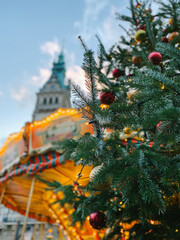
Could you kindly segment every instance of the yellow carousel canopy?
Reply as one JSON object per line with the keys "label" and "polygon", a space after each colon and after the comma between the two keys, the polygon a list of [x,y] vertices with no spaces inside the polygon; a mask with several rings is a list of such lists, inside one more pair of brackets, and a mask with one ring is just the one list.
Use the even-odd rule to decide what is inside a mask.
{"label": "yellow carousel canopy", "polygon": [[[63,198],[63,193],[59,192],[55,193],[51,191],[46,191],[47,185],[43,182],[39,181],[37,177],[51,182],[55,181],[59,182],[63,185],[72,185],[77,181],[77,176],[81,169],[81,165],[75,166],[73,161],[69,160],[63,163],[63,152],[59,152],[52,150],[53,143],[69,138],[76,139],[78,138],[87,132],[93,132],[91,127],[77,110],[71,109],[58,109],[57,111],[41,121],[29,122],[21,129],[19,133],[13,134],[9,136],[5,143],[0,149],[0,173],[1,175],[0,182],[1,202],[7,207],[22,214],[40,221],[59,224],[61,230],[67,233],[70,239],[93,239],[97,238],[97,232],[86,221],[83,229],[78,223],[74,226],[69,227],[70,223],[70,216],[74,210],[69,204],[65,204],[62,208],[59,203],[53,204],[52,203]],[[84,167],[83,171],[83,175],[78,181],[80,185],[85,185],[88,183],[91,167]],[[27,210],[27,204],[30,197],[31,199],[28,213]]]}

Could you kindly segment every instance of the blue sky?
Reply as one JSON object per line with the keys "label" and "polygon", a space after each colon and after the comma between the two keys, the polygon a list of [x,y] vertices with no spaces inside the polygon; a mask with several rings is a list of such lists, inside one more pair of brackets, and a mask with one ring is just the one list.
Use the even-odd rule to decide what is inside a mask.
{"label": "blue sky", "polygon": [[0,16],[0,29],[1,33],[0,42],[0,106],[1,113],[0,124],[0,146],[9,134],[19,131],[26,121],[31,121],[36,99],[35,94],[44,82],[48,80],[52,63],[56,58],[61,49],[61,45],[64,38],[65,45],[64,49],[67,71],[67,77],[77,81],[83,81],[83,74],[80,67],[82,63],[83,50],[76,36],[81,35],[91,49],[97,51],[97,41],[94,34],[98,34],[107,49],[117,42],[122,31],[118,26],[118,22],[115,18],[115,12],[126,13],[129,0],[69,0],[65,1],[55,0],[34,0],[28,1],[20,0],[12,1],[8,0],[6,1],[1,1]]}

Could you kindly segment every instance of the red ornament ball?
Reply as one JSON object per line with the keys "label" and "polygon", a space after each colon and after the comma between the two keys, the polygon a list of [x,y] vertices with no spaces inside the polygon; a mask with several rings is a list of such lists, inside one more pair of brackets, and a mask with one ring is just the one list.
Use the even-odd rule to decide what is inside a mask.
{"label": "red ornament ball", "polygon": [[158,52],[153,52],[149,54],[148,60],[155,65],[159,65],[162,59],[162,55]]}
{"label": "red ornament ball", "polygon": [[156,126],[158,132],[162,132],[162,126],[163,122],[161,120]]}
{"label": "red ornament ball", "polygon": [[160,40],[164,43],[168,43],[169,42],[168,38],[164,37]]}
{"label": "red ornament ball", "polygon": [[121,76],[121,70],[119,69],[114,69],[112,73],[113,77],[117,78]]}
{"label": "red ornament ball", "polygon": [[99,230],[105,227],[106,223],[106,217],[104,213],[100,211],[95,212],[90,214],[90,219],[89,221],[91,226],[95,229]]}
{"label": "red ornament ball", "polygon": [[100,96],[100,100],[102,104],[106,104],[109,105],[113,103],[115,98],[115,94],[112,92],[102,92]]}

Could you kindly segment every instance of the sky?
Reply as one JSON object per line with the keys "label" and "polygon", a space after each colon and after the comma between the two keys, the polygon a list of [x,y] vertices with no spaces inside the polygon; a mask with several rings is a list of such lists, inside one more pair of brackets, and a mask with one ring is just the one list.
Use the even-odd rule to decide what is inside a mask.
{"label": "sky", "polygon": [[83,57],[83,50],[78,38],[80,34],[90,48],[96,53],[98,44],[95,35],[96,34],[100,37],[107,50],[115,43],[119,40],[120,35],[124,34],[118,25],[118,21],[115,14],[117,12],[123,14],[127,13],[128,0],[68,0],[64,1],[56,0],[33,0],[29,1],[19,0],[14,1],[12,0],[4,1],[0,0],[1,4],[0,13],[0,28],[1,32],[0,43],[0,116],[0,147],[9,134],[19,131],[27,121],[32,121],[32,114],[35,107],[36,99],[36,94],[38,91],[48,79],[51,73],[52,62],[56,60],[61,50],[64,41],[64,51],[66,66],[66,77],[78,82],[84,81],[84,74],[81,68]]}

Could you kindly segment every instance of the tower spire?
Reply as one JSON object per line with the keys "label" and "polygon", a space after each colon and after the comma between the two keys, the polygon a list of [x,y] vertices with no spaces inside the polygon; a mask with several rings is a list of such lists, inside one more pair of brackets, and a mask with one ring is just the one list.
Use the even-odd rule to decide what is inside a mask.
{"label": "tower spire", "polygon": [[63,39],[62,41],[60,54],[59,55],[58,62],[60,63],[64,63],[64,50],[65,40]]}
{"label": "tower spire", "polygon": [[65,39],[63,39],[62,42],[61,48],[61,52],[64,52]]}
{"label": "tower spire", "polygon": [[58,108],[63,108],[70,107],[70,89],[69,85],[66,85],[65,82],[67,80],[65,77],[66,68],[65,67],[64,52],[63,54],[64,48],[64,39],[61,46],[61,50],[59,54],[58,60],[53,63],[52,73],[49,79],[40,90],[38,94],[37,95],[37,101],[33,116],[33,120],[37,120],[41,119],[49,114]]}

